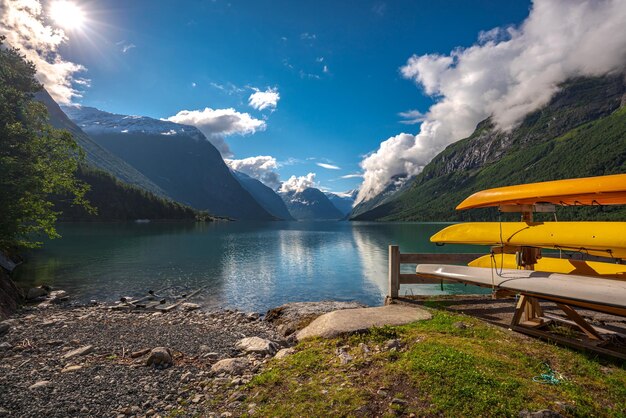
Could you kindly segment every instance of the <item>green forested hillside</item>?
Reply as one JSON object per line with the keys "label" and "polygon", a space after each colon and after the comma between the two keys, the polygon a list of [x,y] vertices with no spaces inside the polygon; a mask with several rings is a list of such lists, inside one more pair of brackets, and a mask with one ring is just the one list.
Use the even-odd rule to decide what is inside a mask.
{"label": "green forested hillside", "polygon": [[[580,80],[571,84],[545,108],[528,116],[520,127],[508,134],[496,132],[488,121],[482,122],[472,136],[451,145],[438,155],[410,185],[375,209],[352,216],[356,220],[400,220],[423,221],[482,220],[497,218],[496,209],[487,209],[458,212],[453,209],[466,197],[479,190],[495,187],[550,180],[622,173],[626,173],[626,107],[620,107],[623,90],[623,78],[616,79],[622,88],[616,90],[615,80],[605,79]],[[560,219],[626,219],[626,208],[617,206],[598,208],[560,208],[557,213]],[[476,155],[481,155],[482,160],[476,161]],[[563,129],[573,125],[573,129]]]}
{"label": "green forested hillside", "polygon": [[91,189],[86,195],[91,205],[97,209],[97,214],[89,213],[83,208],[72,205],[69,201],[60,197],[56,199],[56,209],[62,212],[58,219],[62,221],[123,221],[140,219],[161,220],[211,220],[212,218],[203,212],[199,212],[191,208],[169,200],[164,199],[142,189],[123,183],[107,173],[84,166],[80,166],[76,176],[89,185]]}

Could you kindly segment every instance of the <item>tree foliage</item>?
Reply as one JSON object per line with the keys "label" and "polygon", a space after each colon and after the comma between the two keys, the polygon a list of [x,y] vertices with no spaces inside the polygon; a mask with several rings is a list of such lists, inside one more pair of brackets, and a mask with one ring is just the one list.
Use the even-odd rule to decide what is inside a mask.
{"label": "tree foliage", "polygon": [[73,204],[90,207],[84,196],[89,187],[74,176],[83,153],[68,131],[53,128],[48,122],[48,115],[45,106],[33,99],[35,93],[43,88],[35,78],[36,68],[22,56],[18,50],[4,45],[4,37],[0,37],[0,249],[38,246],[37,236],[43,234],[56,238],[55,222],[59,213],[54,210],[53,196],[69,196]]}

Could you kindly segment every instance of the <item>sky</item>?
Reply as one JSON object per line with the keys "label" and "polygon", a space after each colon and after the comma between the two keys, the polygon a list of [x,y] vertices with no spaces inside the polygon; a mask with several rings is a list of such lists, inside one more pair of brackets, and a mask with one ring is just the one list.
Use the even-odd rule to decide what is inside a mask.
{"label": "sky", "polygon": [[[581,0],[494,1],[310,1],[214,0],[162,1],[74,0],[85,22],[77,28],[50,15],[50,7],[62,0],[1,0],[4,31],[9,42],[33,50],[48,49],[54,53],[35,62],[44,68],[39,76],[57,100],[96,107],[114,113],[149,116],[197,126],[213,142],[232,167],[254,176],[277,189],[310,185],[338,192],[353,189],[362,184],[360,198],[373,197],[399,173],[414,175],[445,146],[470,134],[477,122],[494,113],[500,128],[511,129],[525,113],[546,103],[566,77],[603,74],[624,66],[626,55],[626,2]],[[27,18],[38,20],[43,29],[34,30]]]}

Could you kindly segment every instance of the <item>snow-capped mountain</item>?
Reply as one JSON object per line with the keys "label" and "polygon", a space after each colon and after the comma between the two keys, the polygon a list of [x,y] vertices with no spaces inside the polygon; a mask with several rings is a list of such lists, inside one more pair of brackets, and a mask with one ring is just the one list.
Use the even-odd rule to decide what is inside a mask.
{"label": "snow-capped mountain", "polygon": [[260,181],[249,176],[241,172],[235,170],[231,170],[235,177],[241,184],[255,199],[266,211],[280,220],[294,220],[281,197],[273,190]]}
{"label": "snow-capped mountain", "polygon": [[279,193],[286,205],[289,211],[294,218],[298,220],[338,220],[343,218],[344,216],[330,201],[326,195],[318,189],[314,188],[307,188],[300,192],[292,191]]}
{"label": "snow-capped mountain", "polygon": [[96,108],[84,106],[62,106],[63,110],[69,118],[73,120],[81,129],[89,134],[108,134],[113,133],[126,134],[130,133],[149,134],[158,134],[167,136],[178,135],[184,135],[199,140],[206,140],[205,136],[195,127],[186,125],[179,124],[165,120],[156,119],[144,116],[125,115],[115,114],[100,110]]}
{"label": "snow-capped mountain", "polygon": [[88,107],[74,106],[63,108],[67,115],[77,124],[99,145],[129,164],[165,191],[168,196],[177,201],[215,215],[248,220],[271,220],[275,218],[262,207],[234,176],[223,160],[219,152],[197,128],[147,117],[118,115]]}
{"label": "snow-capped mountain", "polygon": [[337,192],[326,192],[325,194],[334,206],[345,216],[349,214],[352,210],[356,198],[358,194],[358,189],[354,189],[346,192],[341,193]]}

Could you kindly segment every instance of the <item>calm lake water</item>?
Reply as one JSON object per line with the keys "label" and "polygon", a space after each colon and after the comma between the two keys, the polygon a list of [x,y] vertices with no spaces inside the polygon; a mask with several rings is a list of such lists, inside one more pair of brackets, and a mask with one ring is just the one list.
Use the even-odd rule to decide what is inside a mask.
{"label": "calm lake water", "polygon": [[[70,292],[74,299],[83,302],[91,300],[111,301],[123,296],[143,296],[148,291],[170,287],[170,291],[192,290],[205,286],[205,290],[195,300],[208,308],[227,307],[260,312],[290,301],[354,300],[370,305],[381,305],[387,292],[387,258],[389,244],[399,244],[402,252],[476,252],[476,248],[465,246],[436,247],[428,238],[446,224],[428,223],[289,222],[218,222],[191,224],[174,223],[120,224],[64,224],[59,227],[62,238],[46,242],[43,249],[31,252],[26,263],[16,270],[17,281],[24,286],[49,284]],[[442,292],[440,285],[402,286],[401,293],[429,294],[482,292],[478,287],[445,284]],[[403,271],[412,272],[408,265]]]}

